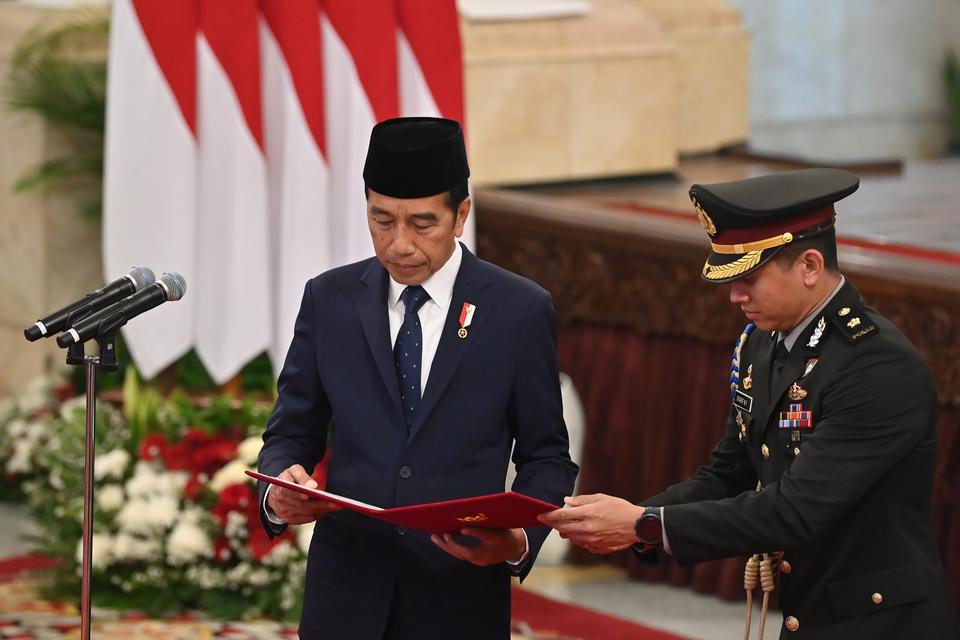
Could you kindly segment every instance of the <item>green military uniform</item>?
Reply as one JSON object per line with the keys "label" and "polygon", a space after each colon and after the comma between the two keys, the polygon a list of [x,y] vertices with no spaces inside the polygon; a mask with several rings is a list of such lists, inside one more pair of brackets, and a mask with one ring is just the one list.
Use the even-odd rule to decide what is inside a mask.
{"label": "green military uniform", "polygon": [[[747,327],[734,355],[730,410],[723,437],[713,451],[712,461],[687,480],[640,504],[662,507],[669,550],[680,564],[740,555],[781,552],[778,592],[785,621],[780,638],[844,639],[906,638],[954,640],[959,635],[931,524],[931,496],[937,444],[935,387],[924,359],[895,326],[864,303],[854,286],[847,281],[809,321],[786,355],[777,344],[783,336]],[[795,219],[810,208],[790,204],[815,201],[823,192],[826,175],[830,194],[814,203],[819,208],[852,191],[843,181],[853,174],[821,170],[820,176],[801,171],[802,185],[795,182],[755,184],[695,185],[692,191],[704,228],[713,227],[714,251],[704,270],[704,278],[730,280],[754,270],[771,257],[770,250],[747,237],[733,238],[744,251],[723,253],[725,244],[715,238],[732,225],[766,225],[763,234],[788,234],[770,221]],[[758,191],[774,189],[773,202],[764,215]],[[736,274],[721,270],[722,279],[709,276],[737,261],[750,266]],[[793,239],[805,236],[794,225]],[[825,221],[814,219],[819,234]]]}

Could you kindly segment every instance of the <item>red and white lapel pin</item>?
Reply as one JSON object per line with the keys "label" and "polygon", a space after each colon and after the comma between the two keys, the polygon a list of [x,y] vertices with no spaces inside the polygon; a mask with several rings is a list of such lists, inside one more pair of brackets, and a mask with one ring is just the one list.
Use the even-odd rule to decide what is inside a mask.
{"label": "red and white lapel pin", "polygon": [[464,303],[459,320],[460,327],[458,331],[458,337],[461,339],[465,339],[468,335],[467,327],[471,324],[476,307],[472,304],[468,302],[464,302]]}

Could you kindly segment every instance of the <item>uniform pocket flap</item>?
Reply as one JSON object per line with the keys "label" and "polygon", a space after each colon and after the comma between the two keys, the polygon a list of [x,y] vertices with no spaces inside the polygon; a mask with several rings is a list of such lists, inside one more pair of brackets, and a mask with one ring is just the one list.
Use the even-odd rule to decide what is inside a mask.
{"label": "uniform pocket flap", "polygon": [[827,587],[834,614],[837,619],[883,610],[925,600],[929,597],[931,585],[937,584],[937,575],[922,566],[904,566],[867,574],[848,579],[832,582]]}

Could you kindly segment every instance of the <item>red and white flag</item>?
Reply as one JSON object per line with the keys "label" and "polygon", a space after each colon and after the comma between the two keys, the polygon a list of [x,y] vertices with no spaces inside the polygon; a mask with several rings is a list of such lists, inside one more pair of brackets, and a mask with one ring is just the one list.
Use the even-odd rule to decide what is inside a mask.
{"label": "red and white flag", "polygon": [[199,0],[201,36],[198,43],[198,107],[199,168],[196,261],[194,295],[199,303],[193,320],[196,328],[196,349],[213,379],[220,384],[227,381],[252,359],[269,348],[272,341],[272,300],[273,278],[270,259],[271,231],[267,215],[267,171],[263,149],[259,35],[259,9],[256,0]]}
{"label": "red and white flag", "polygon": [[[397,35],[397,53],[401,116],[426,116],[451,118],[464,124],[464,99],[460,33],[455,3],[444,0],[395,0],[398,26]],[[462,240],[472,248],[474,240],[474,223],[471,217],[464,229]]]}
{"label": "red and white flag", "polygon": [[329,202],[330,210],[337,213],[331,219],[330,233],[337,239],[335,259],[339,264],[345,264],[369,257],[373,252],[366,216],[366,203],[362,173],[372,127],[378,122],[398,115],[398,83],[396,71],[395,21],[394,0],[326,0],[323,38],[326,93],[332,189]]}
{"label": "red and white flag", "polygon": [[195,274],[194,264],[197,144],[196,137],[196,45],[198,19],[195,0],[114,0],[108,65],[103,232],[103,251],[105,279],[112,282],[135,265],[145,265],[157,271],[177,271],[188,281],[188,295],[178,303],[165,305],[162,313],[146,313],[122,329],[127,345],[142,374],[149,379],[189,350],[193,343],[195,310],[200,301],[191,290]]}
{"label": "red and white flag", "polygon": [[188,283],[188,296],[165,312],[145,315],[126,329],[132,353],[143,374],[150,377],[194,345],[215,381],[224,382],[266,349],[278,369],[288,348],[305,280],[327,269],[369,257],[373,252],[367,226],[362,171],[371,129],[377,121],[400,115],[439,115],[463,121],[463,88],[459,32],[454,0],[115,0],[110,62],[104,233],[104,255],[108,279],[119,277],[135,264],[182,272]]}
{"label": "red and white flag", "polygon": [[274,291],[274,332],[270,353],[275,370],[279,372],[290,344],[305,282],[336,264],[333,258],[334,237],[330,232],[330,172],[327,164],[326,123],[319,5],[316,0],[260,0],[263,19],[261,34],[261,57],[263,68],[263,98],[270,215],[273,236],[271,249],[276,276]]}

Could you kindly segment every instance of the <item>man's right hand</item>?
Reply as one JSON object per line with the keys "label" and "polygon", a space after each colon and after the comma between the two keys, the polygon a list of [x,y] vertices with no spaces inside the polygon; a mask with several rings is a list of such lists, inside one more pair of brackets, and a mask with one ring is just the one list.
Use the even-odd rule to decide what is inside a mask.
{"label": "man's right hand", "polygon": [[[267,506],[280,518],[290,525],[299,525],[316,520],[331,512],[341,510],[342,507],[325,501],[312,498],[304,494],[276,485],[272,485],[267,497]],[[283,471],[278,478],[310,488],[317,488],[317,483],[304,469],[301,465],[296,464]]]}

